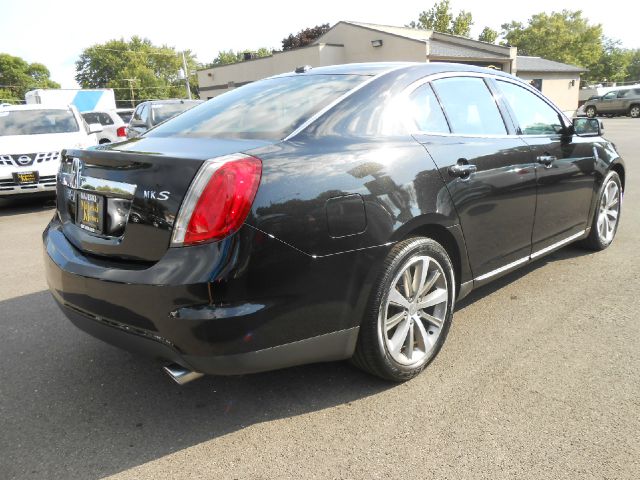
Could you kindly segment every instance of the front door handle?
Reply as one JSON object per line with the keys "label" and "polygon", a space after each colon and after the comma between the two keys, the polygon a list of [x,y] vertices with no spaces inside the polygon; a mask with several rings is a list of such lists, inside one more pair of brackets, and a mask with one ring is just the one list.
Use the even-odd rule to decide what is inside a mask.
{"label": "front door handle", "polygon": [[557,160],[557,156],[547,155],[537,156],[537,162],[540,164],[544,165],[545,168],[550,168],[555,161]]}
{"label": "front door handle", "polygon": [[477,166],[472,164],[464,163],[459,163],[456,164],[449,167],[449,173],[453,176],[464,178],[468,178],[471,174],[477,172]]}

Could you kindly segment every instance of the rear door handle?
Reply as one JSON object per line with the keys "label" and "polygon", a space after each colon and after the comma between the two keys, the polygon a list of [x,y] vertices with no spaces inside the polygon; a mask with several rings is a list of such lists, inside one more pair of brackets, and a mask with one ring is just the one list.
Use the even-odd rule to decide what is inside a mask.
{"label": "rear door handle", "polygon": [[545,166],[545,168],[550,168],[553,163],[557,160],[557,156],[547,155],[537,156],[537,162]]}
{"label": "rear door handle", "polygon": [[464,178],[466,178],[477,171],[477,166],[472,164],[466,164],[458,163],[449,167],[449,173],[453,176]]}

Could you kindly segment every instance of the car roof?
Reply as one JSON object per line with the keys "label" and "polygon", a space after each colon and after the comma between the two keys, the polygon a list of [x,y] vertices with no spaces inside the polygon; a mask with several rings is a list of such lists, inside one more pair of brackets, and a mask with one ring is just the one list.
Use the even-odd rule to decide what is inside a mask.
{"label": "car roof", "polygon": [[71,106],[62,104],[58,105],[53,105],[31,104],[27,104],[25,105],[11,105],[2,107],[4,111],[11,110],[71,110]]}
{"label": "car roof", "polygon": [[490,73],[496,75],[512,78],[517,78],[510,74],[500,70],[464,64],[443,62],[434,62],[430,63],[418,62],[369,62],[365,63],[357,63],[308,68],[304,71],[297,72],[289,72],[271,77],[272,78],[302,75],[329,75],[333,74],[348,75],[378,75],[393,71],[406,70],[418,70],[426,76],[434,74],[451,72]]}

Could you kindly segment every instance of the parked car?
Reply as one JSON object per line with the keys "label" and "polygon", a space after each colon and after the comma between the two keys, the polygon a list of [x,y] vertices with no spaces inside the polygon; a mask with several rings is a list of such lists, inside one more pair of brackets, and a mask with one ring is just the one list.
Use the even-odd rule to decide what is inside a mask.
{"label": "parked car", "polygon": [[55,193],[56,175],[60,165],[60,153],[65,148],[86,148],[97,143],[96,135],[101,129],[100,124],[87,126],[74,106],[65,106],[56,108],[37,105],[7,105],[0,110],[0,198],[11,195],[23,195],[47,192]]}
{"label": "parked car", "polygon": [[474,289],[574,241],[594,250],[606,249],[616,236],[625,177],[624,165],[613,144],[602,138],[599,119],[576,119],[572,122],[538,90],[504,72],[456,64],[370,63],[308,69],[255,82],[230,91],[151,130],[140,138],[91,150],[72,149],[65,152],[60,175],[58,211],[44,233],[48,284],[58,305],[76,326],[109,343],[164,359],[167,372],[180,384],[206,374],[243,374],[314,362],[352,358],[357,366],[383,378],[399,382],[416,376],[437,354],[447,336],[456,303]]}
{"label": "parked car", "polygon": [[125,124],[129,124],[130,121],[133,114],[134,110],[133,108],[118,108],[114,111],[118,114]]}
{"label": "parked car", "polygon": [[88,124],[100,124],[102,127],[102,131],[97,135],[99,144],[119,142],[127,139],[126,128],[126,124],[115,110],[109,111],[99,111],[83,112],[82,115],[85,120]]}
{"label": "parked car", "polygon": [[133,138],[137,137],[151,128],[203,102],[202,100],[155,100],[141,103],[137,106],[129,123],[127,130],[128,137]]}
{"label": "parked car", "polygon": [[625,88],[611,91],[600,97],[588,100],[584,105],[584,111],[587,117],[591,118],[597,115],[628,115],[633,118],[640,118],[640,88]]}

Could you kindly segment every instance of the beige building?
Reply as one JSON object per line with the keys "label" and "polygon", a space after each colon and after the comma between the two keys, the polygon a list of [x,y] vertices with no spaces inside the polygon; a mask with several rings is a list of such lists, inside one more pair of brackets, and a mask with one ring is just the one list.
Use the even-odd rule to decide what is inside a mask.
{"label": "beige building", "polygon": [[453,35],[439,33],[434,31],[354,22],[340,21],[311,45],[302,48],[274,53],[270,56],[227,65],[216,66],[198,71],[201,99],[212,98],[233,88],[270,76],[291,71],[300,66],[309,65],[313,67],[348,63],[385,61],[440,62],[457,62],[494,68],[518,75],[530,80],[564,110],[571,111],[577,109],[580,68],[534,57],[517,57],[517,48],[496,45]]}

